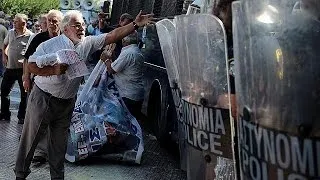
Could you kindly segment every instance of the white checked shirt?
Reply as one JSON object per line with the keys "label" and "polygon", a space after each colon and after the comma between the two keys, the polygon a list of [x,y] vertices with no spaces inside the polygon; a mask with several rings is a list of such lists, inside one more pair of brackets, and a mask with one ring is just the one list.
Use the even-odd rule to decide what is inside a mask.
{"label": "white checked shirt", "polygon": [[[80,42],[76,45],[73,44],[72,41],[63,34],[53,38],[40,44],[33,55],[29,57],[29,62],[35,62],[42,57],[48,54],[55,53],[60,50],[65,49],[71,49],[76,50],[82,60],[87,60],[89,55],[98,50],[102,48],[105,42],[106,34],[102,34],[98,36],[90,36],[86,37]],[[42,90],[53,95],[55,97],[65,99],[73,98],[75,97],[81,82],[82,77],[69,80],[66,74],[62,75],[42,76],[35,76],[35,84]]]}

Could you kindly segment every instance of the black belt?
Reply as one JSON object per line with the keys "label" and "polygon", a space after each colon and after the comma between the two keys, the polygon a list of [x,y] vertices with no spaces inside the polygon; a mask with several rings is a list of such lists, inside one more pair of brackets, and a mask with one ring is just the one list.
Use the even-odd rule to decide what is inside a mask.
{"label": "black belt", "polygon": [[35,84],[38,89],[48,96],[53,99],[55,99],[59,101],[66,102],[72,101],[74,98],[65,99],[56,97],[54,96],[50,93],[44,91]]}

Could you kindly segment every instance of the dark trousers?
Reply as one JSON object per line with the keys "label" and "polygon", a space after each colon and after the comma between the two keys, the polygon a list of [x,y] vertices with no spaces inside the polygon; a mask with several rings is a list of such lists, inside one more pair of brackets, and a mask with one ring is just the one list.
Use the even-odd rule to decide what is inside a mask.
{"label": "dark trousers", "polygon": [[5,68],[3,64],[2,53],[2,49],[0,49],[0,75],[2,76],[5,70]]}
{"label": "dark trousers", "polygon": [[135,101],[125,97],[122,97],[123,100],[127,108],[132,115],[138,120],[140,120],[141,116],[141,110],[143,102],[144,101]]}
{"label": "dark trousers", "polygon": [[29,175],[30,171],[29,166],[30,168],[31,161],[37,145],[44,136],[47,130],[48,156],[48,160],[50,168],[51,179],[60,180],[64,180],[64,167],[65,155],[67,147],[68,131],[74,107],[75,98],[69,99],[62,99],[56,98],[38,88],[35,84],[30,94],[28,101],[27,111],[25,121],[24,123],[16,160],[15,171],[16,177],[25,178]]}
{"label": "dark trousers", "polygon": [[[48,134],[49,133],[45,132],[45,135],[42,136],[35,150],[34,156],[42,157],[47,159],[48,153],[47,147],[48,145],[47,138],[48,140]],[[31,78],[31,90],[34,85],[34,78]],[[27,92],[27,100],[26,100],[28,103],[28,99],[29,97],[31,92]]]}
{"label": "dark trousers", "polygon": [[20,98],[21,98],[19,107],[18,116],[19,119],[25,117],[26,104],[26,100],[27,94],[24,89],[23,84],[22,77],[23,73],[23,69],[19,69],[7,69],[4,73],[3,79],[1,85],[1,115],[4,117],[10,117],[11,113],[9,109],[10,105],[10,99],[9,95],[12,89],[15,82],[18,81],[18,82],[20,89]]}

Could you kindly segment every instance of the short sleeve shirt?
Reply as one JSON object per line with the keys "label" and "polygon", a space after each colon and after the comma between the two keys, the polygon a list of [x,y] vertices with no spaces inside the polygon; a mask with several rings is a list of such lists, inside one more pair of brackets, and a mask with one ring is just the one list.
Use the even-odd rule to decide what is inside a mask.
{"label": "short sleeve shirt", "polygon": [[115,81],[120,93],[121,97],[125,97],[135,101],[139,101],[143,100],[144,95],[143,74],[143,68],[144,58],[140,50],[136,44],[134,44],[122,48],[122,50],[119,56],[111,65],[112,69],[117,72],[114,75]]}
{"label": "short sleeve shirt", "polygon": [[26,46],[30,37],[33,33],[29,30],[25,30],[27,31],[22,35],[16,35],[16,33],[14,29],[13,29],[9,31],[3,43],[8,45],[8,59],[7,68],[10,69],[18,69],[23,68],[23,64],[18,60],[24,60],[24,56],[23,56],[25,52]]}

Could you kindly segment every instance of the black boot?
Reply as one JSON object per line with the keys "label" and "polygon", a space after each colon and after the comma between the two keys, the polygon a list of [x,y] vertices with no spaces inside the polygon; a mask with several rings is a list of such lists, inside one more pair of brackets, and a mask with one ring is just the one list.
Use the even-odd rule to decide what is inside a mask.
{"label": "black boot", "polygon": [[10,115],[6,114],[0,113],[0,120],[9,121],[10,121],[10,119],[11,115],[9,114]]}

